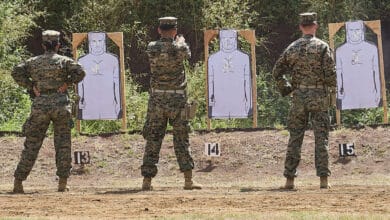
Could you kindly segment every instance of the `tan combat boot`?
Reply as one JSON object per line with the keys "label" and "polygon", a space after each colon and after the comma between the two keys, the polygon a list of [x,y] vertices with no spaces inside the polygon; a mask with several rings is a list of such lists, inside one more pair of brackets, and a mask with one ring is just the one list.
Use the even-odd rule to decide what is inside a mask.
{"label": "tan combat boot", "polygon": [[331,188],[330,184],[328,184],[328,177],[326,176],[321,176],[320,179],[320,188],[323,189],[327,189]]}
{"label": "tan combat boot", "polygon": [[58,184],[58,192],[62,192],[69,191],[69,187],[67,187],[67,178],[60,177]]}
{"label": "tan combat boot", "polygon": [[294,181],[294,177],[287,177],[286,182],[284,188],[285,189],[293,189],[295,188]]}
{"label": "tan combat boot", "polygon": [[23,186],[22,184],[22,180],[19,180],[15,178],[14,180],[14,184],[13,193],[18,194],[23,194],[24,192]]}
{"label": "tan combat boot", "polygon": [[150,177],[144,177],[142,186],[142,190],[145,191],[149,191],[153,189],[153,187],[151,185],[152,178]]}
{"label": "tan combat boot", "polygon": [[189,170],[184,172],[185,181],[184,188],[185,190],[202,189],[202,186],[201,185],[196,183],[197,182],[192,181],[192,170]]}

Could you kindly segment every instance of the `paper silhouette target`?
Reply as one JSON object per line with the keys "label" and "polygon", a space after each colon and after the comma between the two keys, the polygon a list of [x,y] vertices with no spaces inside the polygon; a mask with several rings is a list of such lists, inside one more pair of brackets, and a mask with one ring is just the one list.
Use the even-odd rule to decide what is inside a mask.
{"label": "paper silhouette target", "polygon": [[247,118],[252,115],[252,88],[250,59],[249,55],[241,51],[237,47],[237,30],[222,30],[219,32],[220,42],[220,51],[213,54],[208,58],[208,98],[209,102],[208,110],[209,118]]}
{"label": "paper silhouette target", "polygon": [[114,119],[118,119],[122,117],[120,75],[120,71],[119,62],[117,56],[106,51],[106,33],[98,32],[90,32],[88,35],[89,53],[86,55],[79,58],[78,61],[84,68],[86,72],[85,78],[78,85],[78,93],[80,97],[78,119],[87,120]]}
{"label": "paper silhouette target", "polygon": [[342,110],[349,109],[374,108],[381,106],[381,87],[379,67],[378,56],[378,49],[376,45],[365,40],[365,27],[363,21],[345,22],[346,32],[346,42],[336,49],[336,60],[337,82],[337,87],[338,91],[337,96],[337,108]]}

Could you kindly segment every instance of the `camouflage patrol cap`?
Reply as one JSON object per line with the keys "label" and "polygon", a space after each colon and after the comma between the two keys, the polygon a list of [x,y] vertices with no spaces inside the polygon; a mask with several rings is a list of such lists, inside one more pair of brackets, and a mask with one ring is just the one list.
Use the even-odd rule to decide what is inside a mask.
{"label": "camouflage patrol cap", "polygon": [[162,17],[158,19],[159,21],[159,28],[163,30],[167,30],[175,28],[177,28],[177,18],[175,17]]}
{"label": "camouflage patrol cap", "polygon": [[317,20],[316,22],[317,17],[317,13],[313,12],[307,12],[305,13],[301,13],[300,16],[300,24],[303,25],[317,24]]}
{"label": "camouflage patrol cap", "polygon": [[47,30],[42,32],[42,41],[45,42],[59,41],[60,33],[60,32],[52,30]]}

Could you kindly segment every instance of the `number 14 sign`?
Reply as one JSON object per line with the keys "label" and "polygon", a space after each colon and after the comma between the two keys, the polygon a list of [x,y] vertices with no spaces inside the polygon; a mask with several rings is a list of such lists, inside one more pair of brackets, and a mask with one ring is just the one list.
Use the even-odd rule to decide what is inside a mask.
{"label": "number 14 sign", "polygon": [[220,156],[221,152],[220,146],[219,143],[205,143],[205,154],[208,156]]}

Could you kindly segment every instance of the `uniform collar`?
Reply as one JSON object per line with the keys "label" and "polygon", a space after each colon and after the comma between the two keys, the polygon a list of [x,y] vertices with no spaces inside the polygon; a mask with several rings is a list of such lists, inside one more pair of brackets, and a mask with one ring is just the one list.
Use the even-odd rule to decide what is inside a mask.
{"label": "uniform collar", "polygon": [[311,34],[305,34],[304,33],[303,38],[312,38],[315,36]]}
{"label": "uniform collar", "polygon": [[44,54],[47,55],[52,55],[57,53],[54,51],[45,51]]}
{"label": "uniform collar", "polygon": [[164,42],[173,42],[173,38],[167,37],[162,37],[160,40]]}

